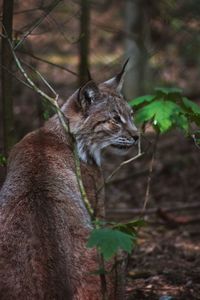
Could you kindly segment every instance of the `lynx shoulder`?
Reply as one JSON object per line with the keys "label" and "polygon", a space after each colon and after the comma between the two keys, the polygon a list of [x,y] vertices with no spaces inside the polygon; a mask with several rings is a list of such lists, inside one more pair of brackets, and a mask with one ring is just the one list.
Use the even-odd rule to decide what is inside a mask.
{"label": "lynx shoulder", "polygon": [[[34,299],[101,300],[101,284],[99,276],[91,274],[98,269],[98,258],[95,250],[86,249],[86,241],[92,227],[90,218],[82,200],[76,176],[72,147],[69,136],[65,134],[56,115],[41,128],[25,136],[12,150],[9,159],[7,177],[0,193],[0,300],[7,300]],[[120,74],[106,82],[97,85],[91,80],[72,95],[61,108],[69,122],[70,130],[74,136],[81,162],[81,169],[84,186],[91,204],[99,217],[104,217],[104,208],[103,197],[101,197],[96,208],[96,190],[102,183],[101,166],[101,153],[102,149],[109,146],[123,150],[133,146],[138,138],[136,128],[132,122],[131,110],[120,93],[124,70]],[[112,286],[114,280],[111,275],[109,281],[110,289],[109,299],[116,299]]]}

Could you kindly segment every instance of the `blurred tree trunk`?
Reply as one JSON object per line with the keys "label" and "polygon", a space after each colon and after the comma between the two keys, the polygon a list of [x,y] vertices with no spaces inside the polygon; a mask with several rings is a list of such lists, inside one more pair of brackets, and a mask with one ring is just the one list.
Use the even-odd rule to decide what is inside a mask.
{"label": "blurred tree trunk", "polygon": [[[2,37],[2,53],[1,62],[4,67],[2,70],[2,96],[3,128],[4,150],[4,154],[7,158],[10,148],[14,145],[14,124],[13,113],[12,90],[12,75],[8,72],[12,72],[12,62],[13,60],[12,55],[8,41],[6,37]],[[4,0],[3,5],[3,18],[2,22],[3,24],[2,33],[7,36],[12,42],[12,38],[13,4],[13,0]]]}
{"label": "blurred tree trunk", "polygon": [[149,39],[149,25],[147,19],[147,4],[145,0],[126,0],[125,13],[125,29],[126,33],[125,42],[125,51],[126,57],[129,57],[130,59],[128,66],[128,71],[126,75],[124,86],[124,93],[127,99],[129,100],[145,92],[145,84],[147,81],[147,51],[145,46]]}
{"label": "blurred tree trunk", "polygon": [[81,0],[80,5],[81,10],[80,25],[80,53],[79,72],[79,82],[81,86],[84,83],[88,80],[89,60],[89,44],[90,36],[89,32],[90,24],[90,0]]}

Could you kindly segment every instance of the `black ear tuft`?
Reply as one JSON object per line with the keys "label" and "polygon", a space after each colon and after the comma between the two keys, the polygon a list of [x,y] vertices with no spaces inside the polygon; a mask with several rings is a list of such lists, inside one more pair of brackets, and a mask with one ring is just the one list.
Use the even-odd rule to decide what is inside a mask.
{"label": "black ear tuft", "polygon": [[78,96],[78,101],[83,111],[87,110],[88,107],[99,98],[99,90],[95,82],[91,80],[90,80],[83,86],[79,89]]}
{"label": "black ear tuft", "polygon": [[117,84],[120,85],[120,83],[123,79],[124,76],[126,72],[124,71],[126,71],[126,67],[128,63],[130,58],[128,58],[125,62],[123,66],[121,71],[120,72],[116,77]]}
{"label": "black ear tuft", "polygon": [[104,82],[103,85],[106,85],[113,89],[114,89],[118,92],[120,92],[121,91],[124,80],[125,75],[126,73],[126,69],[129,59],[129,57],[125,62],[120,72],[121,73],[119,73],[114,77]]}
{"label": "black ear tuft", "polygon": [[88,79],[88,81],[91,81],[92,79],[92,77],[89,69],[87,69]]}

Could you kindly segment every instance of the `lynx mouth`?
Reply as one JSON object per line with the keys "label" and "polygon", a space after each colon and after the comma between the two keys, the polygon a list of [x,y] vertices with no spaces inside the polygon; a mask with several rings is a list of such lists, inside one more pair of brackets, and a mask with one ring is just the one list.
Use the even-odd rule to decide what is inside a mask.
{"label": "lynx mouth", "polygon": [[134,144],[112,144],[111,146],[118,149],[121,149],[124,150],[122,149],[126,150],[131,148]]}
{"label": "lynx mouth", "polygon": [[129,149],[138,143],[138,138],[140,138],[136,135],[134,136],[130,139],[124,138],[126,137],[121,137],[117,138],[117,140],[113,143],[110,145],[114,148],[125,150],[128,150]]}

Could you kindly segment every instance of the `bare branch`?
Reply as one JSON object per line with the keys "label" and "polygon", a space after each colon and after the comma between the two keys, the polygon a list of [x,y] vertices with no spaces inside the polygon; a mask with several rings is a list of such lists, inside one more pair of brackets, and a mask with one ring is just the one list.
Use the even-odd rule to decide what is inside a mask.
{"label": "bare branch", "polygon": [[[144,154],[144,152],[141,152],[141,139],[139,136],[138,147],[138,154],[135,156],[125,161],[124,161],[115,169],[114,170],[109,176],[105,179],[104,184],[102,184],[99,188],[97,192],[97,194],[101,191],[104,186],[105,185],[109,183],[114,175],[124,166],[134,161],[135,160],[136,160]],[[97,204],[96,205],[97,207]]]}
{"label": "bare branch", "polygon": [[68,119],[66,122],[66,118],[63,114],[63,113],[60,109],[58,104],[58,100],[59,96],[47,81],[41,74],[38,70],[37,72],[33,67],[31,67],[37,74],[42,80],[49,89],[54,93],[55,97],[51,97],[41,90],[30,78],[24,69],[13,48],[12,45],[11,41],[7,38],[10,46],[13,57],[19,70],[22,74],[32,89],[36,92],[53,105],[58,115],[59,120],[66,134],[70,136],[72,142],[74,159],[75,163],[76,176],[81,195],[89,214],[92,219],[93,215],[93,209],[92,209],[86,194],[81,175],[80,161],[77,150],[76,143],[74,143],[74,138],[71,132],[70,131]]}
{"label": "bare branch", "polygon": [[10,45],[13,56],[18,68],[29,84],[33,89],[34,90],[44,98],[51,103],[54,107],[58,108],[58,106],[55,100],[56,99],[49,96],[39,88],[36,85],[30,78],[27,74],[22,66],[22,65],[15,52],[9,39],[8,40],[8,41]]}
{"label": "bare branch", "polygon": [[78,77],[78,74],[71,70],[67,68],[60,65],[56,64],[44,59],[34,55],[34,54],[23,51],[20,50],[20,53],[22,53],[26,55],[28,55],[33,58],[37,60],[53,66],[61,69],[72,74],[73,74],[73,75]]}
{"label": "bare branch", "polygon": [[149,172],[147,181],[147,185],[145,194],[145,198],[142,211],[144,212],[146,208],[149,198],[150,186],[152,177],[154,162],[155,162],[155,158],[157,147],[157,145],[159,137],[159,131],[156,135],[155,141],[154,144],[152,156],[149,166]]}
{"label": "bare branch", "polygon": [[[160,208],[149,208],[144,211],[142,210],[144,209],[137,208],[132,209],[132,208],[125,209],[119,208],[121,209],[108,209],[107,213],[111,216],[112,215],[119,215],[127,217],[127,215],[136,216],[138,216],[142,214],[145,215],[152,215],[157,213]],[[175,212],[193,210],[197,210],[200,208],[200,204],[199,202],[195,202],[195,203],[186,204],[178,206],[168,207],[162,208],[162,211],[167,213],[170,212]]]}
{"label": "bare branch", "polygon": [[47,81],[39,71],[37,70],[32,66],[23,60],[22,59],[23,64],[24,64],[29,67],[32,71],[36,73],[38,76],[49,89],[54,95],[56,98],[57,96],[57,94],[53,88]]}
{"label": "bare branch", "polygon": [[9,74],[13,76],[16,80],[20,82],[24,85],[31,89],[33,89],[31,86],[24,81],[22,80],[12,72],[9,70],[8,71],[8,67],[7,69],[4,65],[0,64],[1,68],[5,69]]}
{"label": "bare branch", "polygon": [[143,169],[145,170],[141,170],[137,172],[131,174],[122,178],[118,178],[114,179],[107,183],[107,185],[114,185],[119,183],[128,181],[134,179],[132,178],[137,178],[141,176],[147,175],[148,173],[148,169]]}
{"label": "bare branch", "polygon": [[105,184],[109,183],[114,175],[124,166],[134,161],[135,160],[136,160],[144,154],[144,152],[141,152],[141,138],[139,138],[138,145],[138,154],[135,156],[127,160],[122,162],[107,178],[106,177]]}
{"label": "bare branch", "polygon": [[[7,157],[10,150],[15,143],[14,121],[13,110],[12,80],[12,76],[2,68],[1,85],[2,105],[2,109],[3,115],[2,113],[3,137],[3,142],[4,148],[3,146],[4,155]],[[13,17],[14,1],[10,0],[8,1],[4,0],[2,4],[3,15],[2,22],[2,36],[1,51],[2,49],[1,57],[1,61],[4,66],[12,72],[13,66],[13,60],[9,45],[7,41],[7,35],[12,41],[13,25]]]}
{"label": "bare branch", "polygon": [[191,136],[193,140],[196,147],[200,150],[200,146],[197,142],[197,140],[195,134],[192,134]]}
{"label": "bare branch", "polygon": [[[16,11],[12,14],[15,15],[22,14],[32,12],[39,10],[45,10],[45,9],[49,7],[47,6],[40,6],[42,7],[38,7],[29,9],[22,10],[20,11]],[[2,15],[0,15],[0,18],[2,18]]]}
{"label": "bare branch", "polygon": [[38,27],[51,12],[61,1],[62,0],[56,0],[52,2],[48,7],[47,11],[45,11],[45,13],[33,23],[33,24],[24,34],[22,38],[17,44],[14,48],[15,51],[24,41],[28,36],[29,35]]}
{"label": "bare branch", "polygon": [[106,178],[105,183],[105,184],[109,183],[113,176],[118,172],[119,172],[119,171],[123,166],[128,164],[133,161],[136,160],[144,154],[143,152],[141,153],[137,152],[139,153],[135,156],[131,158],[130,159],[123,162]]}
{"label": "bare branch", "polygon": [[74,44],[79,42],[81,38],[81,34],[79,34],[79,36],[75,38],[71,35],[69,37],[69,33],[67,37],[66,34],[64,30],[63,31],[63,27],[62,24],[59,24],[56,19],[51,16],[49,16],[49,18],[56,26],[59,32],[64,39],[67,43]]}
{"label": "bare branch", "polygon": [[76,169],[76,174],[78,181],[79,186],[83,201],[84,201],[86,207],[91,218],[92,220],[94,217],[94,212],[91,206],[86,193],[83,183],[81,173],[80,163],[80,159],[78,155],[77,146],[76,148],[76,143],[74,143],[74,154]]}

